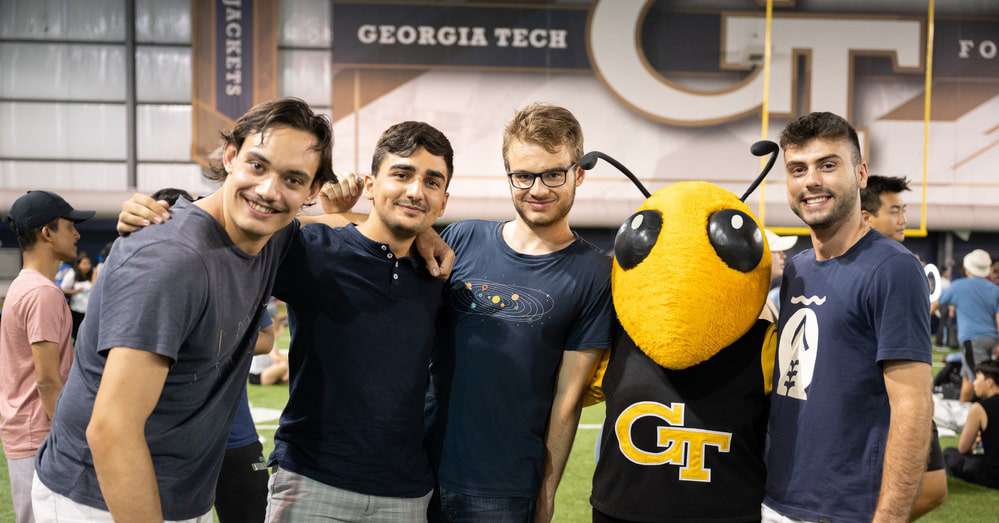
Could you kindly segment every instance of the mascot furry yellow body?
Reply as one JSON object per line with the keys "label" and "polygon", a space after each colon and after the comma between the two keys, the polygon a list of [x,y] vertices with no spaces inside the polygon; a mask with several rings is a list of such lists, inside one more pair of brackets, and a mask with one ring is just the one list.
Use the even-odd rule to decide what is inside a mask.
{"label": "mascot furry yellow body", "polygon": [[731,192],[706,182],[685,182],[668,186],[653,194],[621,228],[616,241],[612,281],[613,299],[621,329],[602,374],[602,389],[608,404],[591,498],[595,521],[759,521],[765,478],[763,454],[775,348],[775,328],[758,318],[765,302],[770,276],[770,255],[762,229],[748,207]]}

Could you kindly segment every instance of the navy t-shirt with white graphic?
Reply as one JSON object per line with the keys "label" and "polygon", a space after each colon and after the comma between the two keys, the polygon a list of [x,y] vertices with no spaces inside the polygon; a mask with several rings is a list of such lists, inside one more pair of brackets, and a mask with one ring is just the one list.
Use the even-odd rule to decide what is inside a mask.
{"label": "navy t-shirt with white graphic", "polygon": [[767,459],[768,473],[765,504],[786,516],[808,520],[870,521],[880,492],[883,461],[889,425],[890,407],[885,387],[882,365],[891,360],[931,361],[927,280],[918,260],[898,243],[872,230],[841,256],[818,262],[811,248],[797,255],[787,264],[782,284],[778,342],[769,425],[770,445]]}

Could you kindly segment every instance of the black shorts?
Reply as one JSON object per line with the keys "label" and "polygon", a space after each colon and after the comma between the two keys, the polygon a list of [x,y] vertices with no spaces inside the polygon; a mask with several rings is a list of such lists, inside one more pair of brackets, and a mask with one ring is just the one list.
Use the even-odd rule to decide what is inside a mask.
{"label": "black shorts", "polygon": [[945,469],[945,462],[940,444],[938,431],[935,422],[931,422],[932,426],[931,440],[930,444],[927,468],[927,472]]}
{"label": "black shorts", "polygon": [[258,440],[246,446],[226,450],[216,487],[215,509],[220,523],[263,523],[266,511],[268,474],[266,468],[255,468],[254,464],[263,463],[262,446]]}
{"label": "black shorts", "polygon": [[261,381],[261,374],[257,373],[250,373],[248,376],[248,382],[251,384],[256,385],[260,385]]}

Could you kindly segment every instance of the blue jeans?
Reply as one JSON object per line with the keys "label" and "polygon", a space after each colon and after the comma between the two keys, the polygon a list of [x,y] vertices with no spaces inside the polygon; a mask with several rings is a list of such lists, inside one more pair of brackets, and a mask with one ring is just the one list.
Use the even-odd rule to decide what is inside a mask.
{"label": "blue jeans", "polygon": [[443,487],[439,487],[435,491],[428,509],[428,520],[432,523],[532,523],[534,515],[535,503],[534,498],[518,497],[486,497],[461,494]]}

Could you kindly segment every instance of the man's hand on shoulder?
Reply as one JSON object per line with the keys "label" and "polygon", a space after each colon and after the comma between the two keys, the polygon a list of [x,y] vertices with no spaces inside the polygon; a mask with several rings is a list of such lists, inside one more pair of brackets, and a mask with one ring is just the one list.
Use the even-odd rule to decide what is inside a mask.
{"label": "man's hand on shoulder", "polygon": [[436,278],[446,280],[450,275],[455,259],[455,254],[452,249],[448,246],[434,229],[429,228],[417,235],[414,242],[414,246],[419,255],[423,258],[426,263],[428,271]]}
{"label": "man's hand on shoulder", "polygon": [[134,193],[131,198],[122,204],[122,209],[119,215],[116,228],[119,235],[124,236],[154,223],[159,224],[171,218],[168,210],[170,206],[166,201],[157,201],[146,195],[139,193]]}
{"label": "man's hand on shoulder", "polygon": [[320,190],[320,202],[326,214],[336,214],[349,212],[356,204],[363,192],[364,181],[354,173],[336,174],[337,182],[326,182]]}

